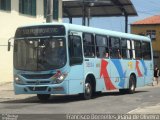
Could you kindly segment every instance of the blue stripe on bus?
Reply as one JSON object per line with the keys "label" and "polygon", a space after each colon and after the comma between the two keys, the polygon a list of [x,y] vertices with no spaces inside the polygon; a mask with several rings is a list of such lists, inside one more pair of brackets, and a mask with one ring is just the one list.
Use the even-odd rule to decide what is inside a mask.
{"label": "blue stripe on bus", "polygon": [[123,71],[122,64],[121,66],[120,60],[114,59],[112,59],[112,61],[114,64],[118,72],[120,79],[120,81],[118,85],[123,88],[125,83],[124,79],[126,75],[126,70],[124,73]]}
{"label": "blue stripe on bus", "polygon": [[147,76],[147,68],[145,63],[144,60],[140,60],[144,69],[144,75]]}

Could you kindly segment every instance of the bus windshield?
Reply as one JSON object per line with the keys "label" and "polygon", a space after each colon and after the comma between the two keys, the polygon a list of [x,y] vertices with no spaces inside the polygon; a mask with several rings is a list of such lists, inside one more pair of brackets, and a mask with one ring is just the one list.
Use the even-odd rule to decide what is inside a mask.
{"label": "bus windshield", "polygon": [[51,37],[49,38],[24,39],[16,39],[14,43],[14,67],[17,69],[21,70],[36,71],[44,71],[49,70],[58,69],[62,67],[66,64],[66,45],[65,38],[63,37]]}

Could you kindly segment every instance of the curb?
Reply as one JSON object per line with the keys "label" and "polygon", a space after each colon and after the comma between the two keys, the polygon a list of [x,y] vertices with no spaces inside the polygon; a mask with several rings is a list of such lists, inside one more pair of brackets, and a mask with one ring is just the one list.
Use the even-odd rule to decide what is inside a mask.
{"label": "curb", "polygon": [[1,86],[9,84],[12,84],[14,82],[1,82],[0,85]]}

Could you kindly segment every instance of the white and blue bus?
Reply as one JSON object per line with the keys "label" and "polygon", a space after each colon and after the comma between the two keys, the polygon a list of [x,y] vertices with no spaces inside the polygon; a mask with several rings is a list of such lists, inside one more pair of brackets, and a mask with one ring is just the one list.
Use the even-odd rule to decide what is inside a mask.
{"label": "white and blue bus", "polygon": [[[17,28],[14,38],[14,51],[13,49],[14,57],[14,86],[15,94],[37,94],[37,97],[41,100],[48,100],[51,94],[65,94],[63,95],[79,94],[83,95],[84,99],[89,99],[93,96],[95,92],[105,92],[116,89],[123,93],[135,93],[135,88],[144,86],[153,82],[153,56],[151,42],[150,38],[142,36],[100,29],[70,24],[52,23],[44,23],[42,24],[25,26]],[[9,46],[10,49],[10,43]]]}

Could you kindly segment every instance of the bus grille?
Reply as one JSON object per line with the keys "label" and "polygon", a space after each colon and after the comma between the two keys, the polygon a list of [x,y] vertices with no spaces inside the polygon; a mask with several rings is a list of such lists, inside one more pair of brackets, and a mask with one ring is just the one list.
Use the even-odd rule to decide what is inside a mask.
{"label": "bus grille", "polygon": [[29,87],[28,86],[29,90],[34,91],[46,91],[47,87]]}
{"label": "bus grille", "polygon": [[[27,81],[26,83],[28,84],[37,85],[37,81]],[[51,82],[49,81],[39,81],[38,85],[39,84],[49,84]]]}
{"label": "bus grille", "polygon": [[54,75],[52,74],[22,74],[22,76],[28,79],[48,79]]}

